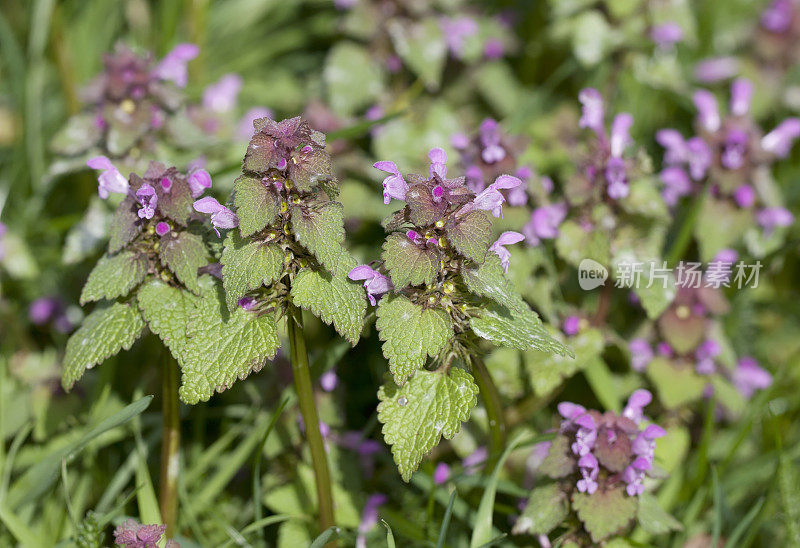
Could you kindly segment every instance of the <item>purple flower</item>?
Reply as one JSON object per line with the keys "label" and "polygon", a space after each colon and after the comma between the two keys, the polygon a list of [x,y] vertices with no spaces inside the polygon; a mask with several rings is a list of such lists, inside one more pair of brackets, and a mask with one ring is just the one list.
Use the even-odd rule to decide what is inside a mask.
{"label": "purple flower", "polygon": [[736,370],[733,373],[733,384],[745,398],[750,398],[756,390],[768,388],[772,383],[772,376],[764,369],[759,366],[757,361],[751,357],[743,357],[738,361]]}
{"label": "purple flower", "polygon": [[222,205],[214,197],[204,197],[194,202],[193,206],[196,211],[203,213],[210,214],[212,224],[217,235],[220,236],[218,228],[229,229],[238,226],[238,218],[235,213],[228,208]]}
{"label": "purple flower", "polygon": [[387,497],[383,494],[373,494],[368,499],[364,507],[362,514],[361,521],[358,528],[358,536],[356,540],[356,548],[366,548],[366,533],[373,529],[378,522],[378,509],[388,501]]}
{"label": "purple flower", "polygon": [[163,236],[170,232],[171,228],[169,224],[165,222],[162,221],[157,223],[155,230],[157,235],[159,236]]}
{"label": "purple flower", "polygon": [[232,111],[236,105],[238,95],[242,87],[242,78],[236,74],[228,74],[223,76],[215,83],[210,85],[204,90],[202,103],[205,108],[216,113],[224,113]]}
{"label": "purple flower", "polygon": [[591,453],[587,453],[579,459],[578,464],[582,477],[577,483],[578,492],[592,494],[597,490],[598,486],[596,481],[599,471],[599,464],[596,457]]}
{"label": "purple flower", "polygon": [[633,392],[629,398],[627,404],[622,413],[623,416],[628,418],[638,425],[643,420],[643,410],[652,400],[652,394],[648,391],[644,389],[638,389]]}
{"label": "purple flower", "polygon": [[679,199],[683,196],[690,194],[692,187],[692,183],[687,173],[683,168],[675,166],[670,166],[661,171],[659,175],[661,181],[665,186],[661,194],[666,204],[672,206],[676,205]]}
{"label": "purple flower", "polygon": [[693,180],[698,181],[704,178],[713,161],[713,155],[711,150],[703,139],[699,137],[693,137],[686,142],[689,168],[689,172]]}
{"label": "purple flower", "polygon": [[682,27],[677,22],[666,22],[652,28],[650,35],[652,40],[662,49],[667,49],[676,43],[680,42],[683,39],[684,35]]}
{"label": "purple flower", "polygon": [[433,480],[435,485],[439,485],[443,484],[448,481],[451,471],[449,465],[445,463],[439,462],[436,467],[433,476]]}
{"label": "purple flower", "polygon": [[620,113],[613,120],[610,133],[610,149],[612,157],[621,158],[625,148],[632,142],[629,132],[633,122],[633,118],[631,114],[627,113]]}
{"label": "purple flower", "polygon": [[780,158],[785,158],[789,153],[793,143],[800,135],[800,118],[789,118],[780,123],[777,127],[763,137],[761,141],[761,147],[766,151],[771,153]]}
{"label": "purple flower", "polygon": [[575,441],[571,446],[573,453],[578,456],[583,456],[590,452],[593,448],[597,438],[597,427],[591,415],[587,413],[579,416],[573,422],[579,426],[575,436]]}
{"label": "purple flower", "polygon": [[502,205],[505,199],[499,191],[505,189],[512,189],[523,184],[520,179],[510,175],[504,174],[499,176],[496,180],[474,198],[472,204],[475,209],[478,209],[491,211],[494,217],[502,217]]}
{"label": "purple flower", "polygon": [[744,116],[749,112],[753,91],[753,87],[751,82],[744,78],[738,78],[731,84],[730,112],[735,116]]}
{"label": "purple flower", "polygon": [[646,459],[647,465],[638,464],[637,468],[643,470],[650,469],[654,458],[655,446],[655,440],[666,435],[666,431],[661,427],[655,424],[651,424],[646,427],[644,431],[640,432],[631,444],[631,451],[640,458]]}
{"label": "purple flower", "polygon": [[558,404],[557,409],[560,415],[564,418],[566,423],[571,424],[573,420],[586,413],[586,409],[581,405],[566,401]]}
{"label": "purple flower", "polygon": [[714,373],[716,369],[714,358],[720,355],[722,349],[718,342],[711,339],[708,339],[698,346],[695,352],[695,357],[697,361],[696,366],[696,371],[700,374],[705,375],[709,375]]}
{"label": "purple flower", "polygon": [[473,452],[473,453],[462,459],[462,465],[467,475],[475,473],[488,458],[488,452],[487,448],[483,446],[478,446]]}
{"label": "purple flower", "polygon": [[392,198],[400,200],[405,200],[406,193],[408,190],[408,186],[399,170],[394,162],[388,161],[380,161],[375,163],[373,167],[379,170],[391,174],[384,179],[382,184],[384,189],[383,194],[385,204],[389,204]]}
{"label": "purple flower", "polygon": [[379,297],[383,294],[393,289],[391,281],[388,277],[381,274],[367,265],[361,265],[354,268],[348,273],[348,277],[352,280],[357,281],[363,280],[369,301],[374,306],[377,302],[376,296]]}
{"label": "purple flower", "polygon": [[579,101],[582,105],[582,115],[579,122],[579,127],[592,129],[601,138],[604,134],[604,129],[603,125],[604,119],[604,108],[602,95],[595,88],[585,88],[579,92]]}
{"label": "purple flower", "polygon": [[525,239],[524,235],[520,233],[512,231],[507,231],[502,233],[498,239],[489,247],[489,251],[493,252],[500,258],[501,264],[506,273],[508,272],[510,257],[510,252],[506,250],[504,246],[520,242]]}
{"label": "purple flower", "polygon": [[661,146],[665,148],[664,161],[668,164],[682,163],[688,160],[688,152],[686,142],[681,134],[676,129],[663,129],[656,132],[655,139]]}
{"label": "purple flower", "polygon": [[697,121],[702,128],[711,133],[716,132],[720,127],[721,121],[715,96],[710,92],[706,90],[698,90],[693,96],[693,101],[698,113]]}
{"label": "purple flower", "polygon": [[755,204],[756,196],[755,191],[751,185],[743,184],[736,189],[733,194],[733,197],[737,204],[741,208],[750,208]]}
{"label": "purple flower", "polygon": [[726,133],[723,151],[721,155],[721,165],[727,169],[734,170],[741,168],[744,165],[746,156],[749,137],[746,131],[736,128],[732,128]]}
{"label": "purple flower", "polygon": [[272,119],[274,115],[273,111],[265,107],[254,107],[247,111],[238,123],[236,133],[237,138],[242,141],[249,141],[255,133],[254,125],[253,124],[255,120],[266,117]]}
{"label": "purple flower", "polygon": [[761,19],[761,25],[768,31],[777,34],[781,34],[787,32],[791,27],[793,16],[793,9],[792,0],[775,0],[762,12]]}
{"label": "purple flower", "polygon": [[431,163],[429,169],[430,176],[438,175],[442,179],[446,179],[447,168],[446,164],[447,160],[446,152],[440,148],[434,148],[429,151],[428,157],[429,157]]}
{"label": "purple flower", "polygon": [[627,484],[626,491],[629,496],[637,496],[642,494],[644,490],[643,482],[644,478],[644,471],[638,469],[632,465],[628,465],[623,472],[622,477],[623,481]]}
{"label": "purple flower", "polygon": [[468,147],[470,142],[469,137],[464,133],[460,132],[452,135],[451,138],[451,144],[455,149],[459,150],[463,150]]}
{"label": "purple flower", "polygon": [[206,170],[198,168],[193,168],[189,173],[187,181],[189,185],[191,192],[193,198],[197,198],[203,194],[207,189],[211,188],[212,184],[211,176]]}
{"label": "purple flower", "polygon": [[451,18],[441,18],[440,25],[449,49],[455,57],[460,58],[463,54],[466,43],[466,39],[476,34],[479,29],[477,22],[473,18],[466,16]]}
{"label": "purple flower", "polygon": [[498,59],[502,58],[505,52],[505,48],[502,40],[495,38],[488,38],[485,43],[483,49],[485,58],[490,59]]}
{"label": "purple flower", "polygon": [[322,374],[319,379],[320,385],[324,391],[329,392],[334,390],[338,384],[338,377],[334,369],[330,369]]}
{"label": "purple flower", "polygon": [[238,306],[246,310],[251,310],[256,306],[257,302],[255,298],[251,296],[246,296],[241,298],[237,301]]}
{"label": "purple flower", "polygon": [[188,81],[188,76],[187,63],[199,55],[199,49],[196,45],[188,43],[183,43],[178,45],[170,51],[154,69],[154,75],[160,79],[174,82],[179,87],[185,87]]}
{"label": "purple flower", "polygon": [[488,118],[481,123],[479,131],[479,137],[483,148],[481,152],[481,157],[485,163],[490,164],[502,161],[506,156],[506,150],[500,145],[501,138],[498,124],[494,119]]}
{"label": "purple flower", "polygon": [[694,70],[694,75],[695,79],[702,83],[711,83],[730,78],[736,75],[739,70],[739,61],[734,57],[717,57],[707,59],[696,64]]}
{"label": "purple flower", "polygon": [[770,232],[775,229],[773,228],[790,226],[794,221],[794,216],[786,208],[780,207],[768,207],[759,211],[756,216],[756,220],[761,227],[765,229],[766,232]]}
{"label": "purple flower", "polygon": [[566,204],[561,203],[539,207],[533,211],[529,222],[522,229],[529,245],[534,246],[538,245],[542,239],[553,239],[557,237],[559,227],[566,217],[567,211]]}
{"label": "purple flower", "polygon": [[129,186],[127,180],[118,170],[106,156],[98,156],[90,159],[86,163],[88,167],[99,170],[103,170],[98,179],[99,184],[98,191],[100,198],[107,199],[110,193],[116,193],[127,194]]}
{"label": "purple flower", "polygon": [[116,528],[114,531],[115,544],[123,546],[126,548],[156,548],[158,542],[166,530],[166,525],[157,525],[153,524],[149,525],[141,524],[132,519],[128,519]]}
{"label": "purple flower", "polygon": [[668,343],[662,341],[657,345],[656,349],[659,356],[666,357],[672,357],[673,353],[672,348]]}
{"label": "purple flower", "polygon": [[605,177],[608,184],[607,189],[607,193],[610,198],[616,200],[624,198],[629,194],[629,188],[627,182],[627,176],[625,162],[621,158],[611,157],[607,162],[605,170]]}
{"label": "purple flower", "polygon": [[580,317],[575,315],[571,315],[566,318],[563,322],[562,326],[562,330],[566,335],[570,336],[574,336],[579,332],[580,328]]}
{"label": "purple flower", "polygon": [[718,263],[731,264],[735,263],[738,258],[738,254],[735,250],[728,248],[723,248],[715,254],[710,263]]}
{"label": "purple flower", "polygon": [[56,297],[41,297],[34,300],[30,305],[28,311],[28,315],[31,322],[35,325],[43,325],[58,317],[63,311],[63,305],[60,299]]}
{"label": "purple flower", "polygon": [[142,206],[138,211],[139,218],[144,219],[152,219],[155,213],[155,208],[158,201],[158,197],[153,186],[145,182],[136,192],[136,196]]}

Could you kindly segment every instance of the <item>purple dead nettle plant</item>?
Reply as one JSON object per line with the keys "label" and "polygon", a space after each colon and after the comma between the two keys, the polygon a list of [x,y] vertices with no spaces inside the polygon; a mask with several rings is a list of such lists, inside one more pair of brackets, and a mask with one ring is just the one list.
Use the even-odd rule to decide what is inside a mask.
{"label": "purple dead nettle plant", "polygon": [[286,319],[292,365],[304,432],[309,444],[317,487],[320,528],[324,530],[334,524],[330,477],[308,364],[301,309],[305,309],[333,327],[354,346],[360,339],[367,304],[361,284],[346,277],[357,264],[344,247],[343,207],[337,200],[338,183],[333,173],[324,135],[313,129],[300,116],[278,122],[268,118],[258,118],[253,123],[254,130],[244,157],[241,176],[236,179],[232,197],[228,206],[208,196],[194,202],[194,209],[209,216],[214,230],[224,241],[220,262],[225,304],[218,303],[217,291],[209,292],[207,304],[201,303],[200,309],[219,316],[221,308],[228,310],[216,321],[230,330],[232,353],[218,350],[212,360],[205,359],[190,384],[185,383],[182,394],[189,403],[208,399],[213,393],[261,368],[267,359],[274,356],[279,346],[278,320]]}
{"label": "purple dead nettle plant", "polygon": [[557,409],[563,419],[555,439],[548,445],[543,445],[546,456],[537,460],[537,472],[540,477],[512,531],[516,534],[548,535],[573,514],[582,527],[567,532],[567,537],[581,546],[596,544],[613,535],[621,533],[629,528],[639,509],[640,499],[646,488],[647,476],[657,471],[655,456],[656,440],[667,434],[663,428],[646,420],[643,409],[653,400],[649,391],[640,389],[632,393],[622,413],[607,412],[601,413],[570,402],[561,402]]}
{"label": "purple dead nettle plant", "polygon": [[406,204],[383,222],[388,233],[380,260],[351,269],[350,278],[363,282],[371,303],[377,303],[377,327],[392,378],[379,389],[378,419],[383,423],[383,433],[404,480],[408,481],[421,460],[442,438],[451,439],[468,418],[480,390],[488,415],[492,454],[502,450],[505,429],[497,391],[481,358],[483,340],[524,350],[532,348],[565,355],[571,352],[549,336],[542,322],[515,291],[506,277],[509,255],[505,247],[523,239],[521,234],[507,231],[492,243],[492,216],[500,218],[506,198],[503,193],[522,184],[519,178],[504,173],[477,193],[468,186],[464,176],[449,178],[445,151],[436,147],[429,152],[430,165],[428,175],[403,174],[395,163],[386,160],[375,164],[375,168],[387,174],[383,182],[384,201],[399,200]]}
{"label": "purple dead nettle plant", "polygon": [[188,75],[187,64],[199,54],[198,47],[192,44],[179,44],[158,63],[150,54],[138,54],[126,46],[118,43],[113,53],[105,54],[103,61],[104,70],[84,88],[81,98],[84,104],[84,110],[70,119],[64,129],[55,136],[52,146],[56,153],[68,157],[79,156],[85,162],[85,155],[103,154],[115,159],[124,159],[127,164],[137,164],[137,158],[147,157],[163,133],[168,131],[167,122],[178,113],[185,101],[181,88],[186,86]]}
{"label": "purple dead nettle plant", "polygon": [[772,67],[783,73],[788,72],[800,59],[800,3],[795,0],[772,0],[760,15],[758,32],[754,33],[753,44],[760,59]]}
{"label": "purple dead nettle plant", "polygon": [[664,168],[659,175],[664,187],[662,194],[667,203],[674,206],[682,196],[696,195],[707,185],[710,202],[751,212],[757,224],[768,234],[776,228],[791,225],[794,217],[778,202],[779,194],[771,180],[770,169],[775,162],[788,156],[793,143],[800,135],[800,118],[787,118],[765,135],[750,115],[750,105],[754,87],[750,81],[740,78],[731,83],[730,104],[727,116],[721,115],[716,97],[708,90],[699,90],[692,96],[697,111],[695,136],[686,139],[675,129],[661,129],[655,137],[664,149]]}
{"label": "purple dead nettle plant", "polygon": [[[640,336],[631,340],[628,346],[632,369],[638,372],[646,373],[657,386],[662,382],[669,383],[676,376],[683,379],[683,389],[677,398],[659,390],[659,394],[666,398],[661,403],[667,407],[675,407],[720,390],[720,402],[723,406],[737,407],[736,402],[731,400],[731,394],[737,392],[746,400],[757,390],[766,388],[771,385],[771,376],[751,357],[736,358],[731,351],[725,351],[726,342],[717,322],[731,309],[719,287],[704,286],[710,280],[708,271],[701,287],[697,287],[684,283],[678,286],[676,297],[665,311],[656,319],[648,336]],[[720,264],[709,272],[721,272],[720,276],[729,279],[732,274],[729,266],[736,261],[736,254],[731,250],[725,250],[711,264]]]}
{"label": "purple dead nettle plant", "polygon": [[[98,171],[98,194],[105,200],[115,193],[120,200],[110,224],[110,239],[107,252],[98,262],[90,274],[81,294],[80,303],[99,302],[68,341],[64,358],[62,384],[67,391],[91,368],[132,345],[148,330],[159,337],[167,348],[161,369],[163,379],[164,423],[162,444],[161,510],[168,536],[173,535],[177,516],[177,465],[179,442],[178,390],[178,364],[183,371],[184,380],[192,378],[197,367],[193,362],[204,358],[200,348],[203,323],[196,316],[196,307],[209,282],[197,273],[209,264],[210,256],[204,238],[200,215],[193,211],[191,204],[211,186],[210,175],[201,169],[182,174],[176,168],[153,162],[142,176],[133,173],[126,178],[106,156],[89,159],[87,164]],[[197,334],[191,345],[187,340]]]}

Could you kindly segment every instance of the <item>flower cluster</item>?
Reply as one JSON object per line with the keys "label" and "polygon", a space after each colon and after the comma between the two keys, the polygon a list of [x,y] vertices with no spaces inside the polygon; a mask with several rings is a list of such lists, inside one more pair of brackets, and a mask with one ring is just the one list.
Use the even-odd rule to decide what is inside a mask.
{"label": "flower cluster", "polygon": [[[519,178],[505,174],[498,176],[495,181],[476,193],[467,184],[466,177],[447,178],[446,152],[439,147],[429,151],[430,164],[428,178],[415,174],[403,175],[394,162],[386,161],[377,162],[373,167],[389,174],[383,181],[384,202],[388,204],[393,198],[406,202],[406,206],[386,222],[386,229],[395,234],[390,252],[397,250],[398,254],[421,254],[429,259],[434,271],[429,286],[441,287],[444,297],[453,294],[456,274],[464,261],[483,262],[487,252],[494,253],[507,273],[510,255],[504,246],[521,241],[525,236],[516,232],[505,232],[493,243],[486,239],[491,225],[482,211],[488,211],[495,217],[502,217],[503,204],[508,200],[501,191],[515,189],[523,183]],[[377,297],[393,289],[391,280],[372,266],[362,265],[351,270],[349,276],[352,280],[363,280],[370,301],[374,306]],[[395,262],[391,255],[388,261]]]}
{"label": "flower cluster", "polygon": [[571,453],[580,477],[574,485],[580,493],[594,494],[600,488],[606,488],[622,482],[626,485],[626,491],[629,496],[639,496],[644,490],[643,482],[647,471],[653,470],[654,462],[655,440],[665,435],[666,431],[658,425],[650,424],[643,428],[643,409],[652,401],[652,395],[646,390],[636,390],[631,396],[621,415],[608,412],[604,414],[586,409],[578,404],[563,402],[558,405],[558,410],[563,419],[559,434],[569,439]]}
{"label": "flower cluster", "polygon": [[768,168],[775,160],[787,157],[793,143],[800,135],[800,119],[789,117],[764,136],[750,116],[750,106],[753,90],[751,82],[740,77],[731,84],[729,113],[724,118],[720,113],[716,98],[710,91],[700,90],[694,93],[693,100],[697,111],[695,136],[686,139],[675,129],[662,129],[656,135],[656,140],[665,149],[664,158],[665,166],[659,176],[665,187],[661,193],[668,204],[675,205],[681,197],[697,193],[703,188],[702,183],[708,179],[712,195],[718,199],[730,200],[742,209],[754,210],[757,222],[767,230],[793,223],[793,216],[785,209],[769,202],[769,198],[753,182],[759,179],[758,170]]}
{"label": "flower cluster", "polygon": [[[642,336],[630,340],[628,347],[631,357],[631,368],[642,373],[657,358],[676,370],[691,368],[699,375],[706,377],[714,375],[726,379],[747,399],[757,390],[767,388],[771,383],[771,377],[753,358],[743,357],[734,363],[723,363],[721,342],[715,338],[714,319],[728,311],[730,307],[719,290],[707,287],[692,288],[680,286],[675,299],[656,321],[658,336],[655,343]],[[705,390],[712,390],[710,383]]]}
{"label": "flower cluster", "polygon": [[467,186],[476,193],[482,191],[486,186],[486,181],[491,181],[505,173],[512,173],[525,184],[508,191],[507,198],[510,206],[522,206],[528,202],[526,187],[532,176],[532,168],[519,162],[519,157],[525,146],[524,139],[509,135],[502,131],[497,121],[488,117],[480,124],[477,134],[472,137],[459,133],[452,136],[451,143],[460,153],[460,163],[466,177]]}
{"label": "flower cluster", "polygon": [[580,91],[579,100],[582,105],[582,115],[579,122],[580,128],[588,128],[595,133],[597,140],[588,160],[583,169],[584,176],[594,185],[605,189],[605,195],[612,200],[618,200],[626,197],[629,192],[628,184],[632,163],[624,157],[626,150],[632,142],[629,132],[634,118],[628,113],[618,113],[611,123],[610,133],[606,134],[604,104],[603,98],[597,89],[587,88]]}
{"label": "flower cluster", "polygon": [[[166,525],[146,524],[141,524],[132,519],[128,519],[114,529],[114,540],[116,545],[126,548],[156,548],[159,544],[166,530]],[[166,548],[180,548],[179,544],[171,539],[166,542]]]}
{"label": "flower cluster", "polygon": [[[112,193],[124,195],[115,214],[108,253],[115,254],[126,248],[147,263],[147,271],[168,280],[180,279],[182,267],[178,258],[173,259],[164,249],[181,249],[186,245],[194,245],[199,238],[187,230],[191,221],[200,219],[192,211],[192,202],[211,187],[211,176],[203,169],[194,169],[185,175],[176,169],[153,161],[141,177],[135,173],[126,179],[108,157],[100,156],[89,159],[86,165],[101,172],[98,178],[98,194],[105,199]],[[195,280],[196,274],[188,277]],[[188,280],[180,280],[184,285]]]}
{"label": "flower cluster", "polygon": [[[253,131],[243,163],[243,173],[235,182],[231,209],[211,198],[203,198],[193,204],[196,210],[210,215],[215,230],[237,228],[236,241],[249,241],[265,248],[273,249],[281,259],[273,281],[280,281],[284,273],[295,275],[302,267],[322,265],[333,273],[342,255],[336,251],[341,249],[341,240],[331,241],[314,235],[334,233],[342,236],[340,205],[332,200],[339,190],[332,172],[324,134],[312,129],[300,116],[278,122],[267,117],[253,120]],[[286,295],[288,287],[273,283],[268,288],[250,287],[236,296],[240,306],[250,309],[276,306]],[[245,266],[234,260],[236,244],[228,237],[222,260],[224,274]]]}

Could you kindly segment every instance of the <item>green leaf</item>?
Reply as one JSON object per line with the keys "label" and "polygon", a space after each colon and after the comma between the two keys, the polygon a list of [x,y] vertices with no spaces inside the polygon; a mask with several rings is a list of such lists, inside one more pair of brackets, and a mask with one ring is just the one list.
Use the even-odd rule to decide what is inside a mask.
{"label": "green leaf", "polygon": [[291,209],[292,226],[297,241],[316,257],[318,261],[330,271],[335,274],[348,271],[356,264],[343,247],[344,238],[343,213],[343,207],[341,203],[335,202],[327,202],[314,206],[293,205]]}
{"label": "green leaf", "polygon": [[95,309],[90,315],[85,318],[81,326],[68,340],[63,365],[62,384],[66,390],[71,389],[75,382],[82,377],[86,369],[92,368],[123,349],[128,350],[141,334],[145,324],[136,307],[125,303],[115,303],[109,306]]}
{"label": "green leaf", "polygon": [[489,298],[511,310],[527,310],[528,306],[517,292],[502,267],[499,257],[492,253],[487,255],[484,263],[475,268],[463,268],[462,277],[469,290],[477,295]]}
{"label": "green leaf", "polygon": [[225,241],[225,246],[221,257],[223,282],[226,295],[227,307],[232,311],[236,309],[239,299],[249,292],[262,286],[266,286],[282,277],[284,269],[284,253],[278,245],[245,240],[235,231],[231,231]]}
{"label": "green leaf", "polygon": [[569,513],[569,503],[566,495],[556,482],[533,489],[525,507],[513,528],[513,534],[545,535],[549,533],[565,520]]}
{"label": "green leaf", "polygon": [[98,131],[96,123],[96,115],[89,113],[75,115],[69,118],[64,126],[56,133],[51,142],[51,148],[57,155],[72,156],[88,151],[99,140],[102,133]]}
{"label": "green leaf", "polygon": [[485,308],[479,313],[482,315],[470,318],[470,324],[475,334],[499,346],[506,345],[522,350],[534,350],[574,357],[573,353],[567,346],[552,338],[536,313],[530,310],[519,310],[512,312],[501,306],[493,305]]}
{"label": "green leaf", "polygon": [[396,384],[402,386],[408,377],[413,375],[424,366],[428,356],[436,357],[454,335],[450,319],[444,311],[436,309],[425,309],[402,296],[386,297],[381,300],[376,313],[377,317],[376,326],[383,344],[383,354],[387,359]]}
{"label": "green leaf", "polygon": [[538,470],[549,477],[554,479],[558,479],[569,475],[576,470],[576,460],[571,450],[571,441],[566,435],[559,435],[552,441],[547,455]]}
{"label": "green leaf", "polygon": [[[601,354],[604,348],[604,341],[602,333],[596,329],[585,329],[569,339],[569,344],[575,354],[575,360],[564,355],[534,350],[528,351],[523,354],[524,364],[528,374],[531,387],[538,397],[546,396],[558,387],[562,382],[584,368]],[[557,333],[553,333],[553,337],[563,340],[563,336]]]}
{"label": "green leaf", "polygon": [[395,289],[399,291],[410,285],[432,284],[439,272],[440,260],[438,252],[434,249],[418,245],[409,239],[405,234],[397,232],[388,235],[383,247],[383,259]]}
{"label": "green leaf", "polygon": [[137,300],[139,307],[150,330],[161,339],[182,367],[187,345],[187,329],[189,321],[192,317],[199,298],[189,292],[169,285],[160,280],[153,280],[144,285],[137,293]]}
{"label": "green leaf", "polygon": [[147,272],[148,264],[146,257],[142,254],[135,253],[130,251],[124,251],[116,255],[102,257],[91,272],[80,296],[80,304],[103,299],[111,300],[128,295],[135,286],[142,282]]}
{"label": "green leaf", "polygon": [[234,182],[234,203],[239,221],[239,228],[243,237],[249,236],[262,230],[267,226],[273,223],[278,214],[280,206],[280,199],[274,185],[267,185],[257,178],[242,175]]}
{"label": "green leaf", "polygon": [[338,192],[338,185],[333,174],[330,156],[324,148],[315,148],[310,151],[299,154],[289,165],[289,174],[292,181],[300,191],[307,192],[327,182],[332,184],[325,185],[329,191],[333,191],[334,195]]}
{"label": "green leaf", "polygon": [[598,543],[612,535],[620,533],[628,526],[637,513],[638,503],[637,497],[631,497],[626,494],[624,488],[618,487],[604,490],[600,489],[591,495],[575,492],[572,496],[572,506],[582,523],[594,542]]}
{"label": "green leaf", "polygon": [[639,504],[637,514],[637,519],[640,526],[649,533],[656,535],[665,534],[671,531],[681,531],[683,528],[682,524],[666,511],[662,509],[655,497],[649,493],[645,492],[639,495]]}
{"label": "green leaf", "polygon": [[110,237],[108,249],[109,253],[113,254],[119,251],[133,240],[141,232],[141,225],[137,212],[133,198],[129,197],[121,202],[117,208],[110,224]]}
{"label": "green leaf", "polygon": [[345,275],[333,276],[329,273],[305,268],[300,270],[292,282],[291,293],[294,304],[311,312],[327,324],[333,324],[338,333],[344,337],[354,346],[359,340],[364,323],[364,317],[367,307],[367,303],[362,284],[353,283]]}
{"label": "green leaf", "polygon": [[200,291],[197,269],[208,264],[209,260],[208,253],[201,237],[187,232],[181,232],[173,236],[168,235],[161,238],[159,254],[163,266],[169,269],[185,287],[197,295]]}
{"label": "green leaf", "polygon": [[372,57],[365,48],[352,42],[339,41],[329,52],[325,65],[323,76],[326,86],[329,103],[336,113],[346,115],[373,104],[380,95],[384,87],[384,70]]}
{"label": "green leaf", "polygon": [[195,200],[191,192],[191,188],[186,180],[179,179],[174,182],[169,192],[163,192],[158,201],[158,207],[162,214],[182,226],[187,226],[194,211],[193,204]]}
{"label": "green leaf", "polygon": [[752,215],[748,210],[739,208],[729,201],[716,199],[708,193],[703,200],[694,229],[694,235],[699,251],[699,259],[705,262],[709,262],[720,249],[734,246],[743,236],[746,231],[752,224]]}
{"label": "green leaf", "polygon": [[487,213],[481,210],[475,210],[459,218],[451,217],[444,226],[448,239],[456,251],[479,264],[484,262],[487,255],[488,249],[492,242],[492,223]]}
{"label": "green leaf", "polygon": [[606,235],[601,230],[586,231],[578,224],[572,221],[566,221],[560,227],[556,242],[556,249],[560,257],[577,268],[581,261],[586,258],[592,259],[603,265],[608,265],[610,256],[609,243]]}
{"label": "green leaf", "polygon": [[103,419],[93,425],[79,438],[43,457],[39,457],[34,465],[25,472],[14,484],[9,491],[7,499],[10,506],[14,508],[21,504],[33,501],[43,494],[54,484],[58,477],[61,466],[63,460],[70,461],[93,440],[110,430],[126,423],[144,411],[149,405],[154,396],[145,396],[130,404],[114,414]]}
{"label": "green leaf", "polygon": [[215,391],[219,392],[228,388],[238,379],[244,380],[251,372],[262,369],[267,358],[272,358],[280,345],[274,318],[271,314],[257,314],[238,307],[232,314],[227,312],[220,288],[210,277],[204,276],[200,281],[202,292],[200,300],[187,329],[188,341],[185,360],[182,370],[182,385],[179,392],[182,400],[190,404],[208,400]]}
{"label": "green leaf", "polygon": [[417,23],[408,20],[394,19],[388,22],[388,31],[395,50],[409,68],[419,77],[429,90],[436,91],[439,87],[447,54],[447,48],[443,33],[436,19],[429,17]]}
{"label": "green leaf", "polygon": [[666,359],[657,357],[648,364],[646,372],[649,378],[655,387],[661,404],[671,409],[701,398],[707,381],[695,372],[692,366],[687,364],[678,368]]}
{"label": "green leaf", "polygon": [[470,374],[454,367],[449,374],[439,372],[419,371],[401,388],[391,385],[383,385],[379,390],[378,420],[384,425],[382,430],[386,443],[392,446],[392,454],[404,481],[408,481],[425,454],[429,453],[438,443],[442,436],[451,440],[459,430],[462,421],[466,421],[477,402],[478,388]]}

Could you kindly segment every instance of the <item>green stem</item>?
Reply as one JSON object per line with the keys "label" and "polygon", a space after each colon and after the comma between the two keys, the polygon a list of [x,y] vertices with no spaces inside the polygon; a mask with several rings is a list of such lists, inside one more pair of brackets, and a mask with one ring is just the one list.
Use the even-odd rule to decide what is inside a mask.
{"label": "green stem", "polygon": [[162,367],[162,419],[163,423],[162,436],[160,478],[160,493],[159,502],[162,521],[167,526],[166,533],[166,538],[171,538],[175,535],[178,510],[178,482],[180,462],[179,454],[180,448],[180,420],[178,395],[179,379],[178,365],[169,353],[165,351],[166,358]]}
{"label": "green stem", "polygon": [[490,454],[492,458],[496,458],[502,453],[505,446],[506,430],[506,426],[503,409],[500,396],[488,370],[480,357],[476,356],[472,358],[472,368],[476,383],[479,388],[487,414],[490,438]]}
{"label": "green stem", "polygon": [[310,451],[316,482],[319,516],[319,526],[321,532],[335,525],[333,507],[331,480],[322,436],[320,432],[318,416],[311,379],[305,340],[303,330],[302,313],[295,305],[290,305],[287,317],[288,333],[295,388],[305,428],[305,432]]}

